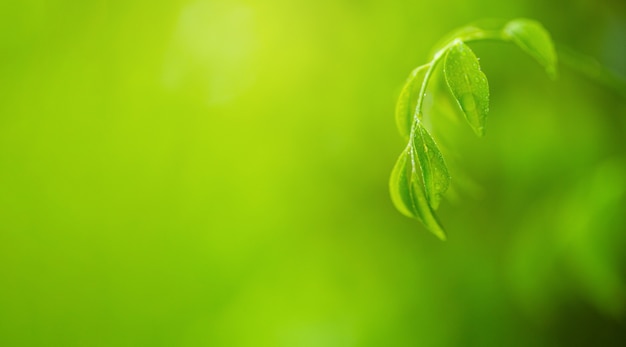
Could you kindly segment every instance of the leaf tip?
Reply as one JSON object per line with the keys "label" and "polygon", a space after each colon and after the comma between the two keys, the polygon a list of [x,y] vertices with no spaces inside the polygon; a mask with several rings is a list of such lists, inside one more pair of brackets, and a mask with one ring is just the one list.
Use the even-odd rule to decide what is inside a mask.
{"label": "leaf tip", "polygon": [[485,131],[484,126],[482,126],[474,128],[475,130],[476,135],[481,138],[484,137],[485,133]]}
{"label": "leaf tip", "polygon": [[546,72],[549,78],[553,81],[557,80],[559,77],[558,69],[557,68],[555,63],[554,65],[553,65],[546,67]]}
{"label": "leaf tip", "polygon": [[442,241],[446,241],[447,239],[446,233],[443,227],[436,216],[432,213],[431,209],[431,213],[421,217],[426,217],[423,219],[421,221],[428,231],[433,234]]}
{"label": "leaf tip", "polygon": [[443,241],[447,241],[447,236],[442,226],[438,224],[436,225],[438,226],[434,227],[428,226],[429,231],[435,235],[439,240]]}

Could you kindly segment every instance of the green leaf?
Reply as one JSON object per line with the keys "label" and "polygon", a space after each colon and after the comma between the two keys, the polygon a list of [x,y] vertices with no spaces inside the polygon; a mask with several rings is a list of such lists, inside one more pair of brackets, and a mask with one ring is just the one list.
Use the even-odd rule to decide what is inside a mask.
{"label": "green leaf", "polygon": [[417,215],[417,210],[415,205],[411,186],[412,174],[411,154],[412,148],[407,147],[401,154],[393,168],[390,179],[390,195],[395,207],[404,215],[415,219]]}
{"label": "green leaf", "polygon": [[423,65],[413,70],[409,76],[401,92],[396,105],[396,121],[398,129],[402,136],[406,139],[409,137],[412,125],[414,121],[417,101],[418,96],[425,73],[429,65]]}
{"label": "green leaf", "polygon": [[438,208],[441,197],[449,187],[450,178],[446,164],[440,151],[433,139],[426,129],[419,123],[417,126],[413,144],[415,151],[417,155],[421,170],[424,184],[426,196],[431,207],[435,210]]}
{"label": "green leaf", "polygon": [[549,34],[541,24],[533,20],[527,19],[516,19],[508,23],[503,30],[505,38],[513,42],[539,62],[543,66],[550,77],[554,79],[557,75],[557,65],[556,67],[557,58],[553,43]]}
{"label": "green leaf", "polygon": [[479,136],[483,136],[485,123],[489,107],[489,88],[487,79],[485,75],[481,70],[478,60],[471,49],[461,41],[457,40],[450,48],[445,58],[444,67],[444,75],[447,83],[453,95],[475,133]]}
{"label": "green leaf", "polygon": [[407,216],[418,220],[432,233],[442,240],[446,239],[445,233],[428,202],[418,173],[415,166],[415,154],[413,146],[407,146],[398,159],[392,171],[390,179],[390,192],[391,198],[396,208],[403,214]]}

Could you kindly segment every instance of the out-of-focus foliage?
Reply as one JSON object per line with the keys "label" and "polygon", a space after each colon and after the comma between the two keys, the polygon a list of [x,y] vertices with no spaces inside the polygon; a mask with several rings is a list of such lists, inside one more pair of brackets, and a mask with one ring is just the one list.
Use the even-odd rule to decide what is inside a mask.
{"label": "out-of-focus foliage", "polygon": [[[160,1],[78,1],[10,0],[0,2],[0,339],[1,346],[519,346],[620,345],[625,340],[626,288],[626,105],[620,77],[626,75],[626,8],[621,0],[418,1]],[[490,82],[489,136],[477,139],[455,110],[439,73],[432,77],[439,83],[424,101],[433,108],[432,128],[450,168],[452,197],[442,200],[438,211],[446,222],[448,242],[442,243],[396,212],[388,198],[387,176],[403,145],[394,125],[394,105],[407,72],[428,58],[429,49],[448,31],[480,18],[535,18],[547,28],[558,46],[592,58],[569,59],[576,69],[561,64],[559,80],[551,82],[535,61],[512,46],[482,42],[471,44]]]}
{"label": "out-of-focus foliage", "polygon": [[541,25],[534,21],[526,19],[517,19],[508,23],[504,29],[504,37],[512,41],[522,49],[532,56],[545,68],[547,73],[554,79],[557,75],[557,58],[553,42],[549,35]]}

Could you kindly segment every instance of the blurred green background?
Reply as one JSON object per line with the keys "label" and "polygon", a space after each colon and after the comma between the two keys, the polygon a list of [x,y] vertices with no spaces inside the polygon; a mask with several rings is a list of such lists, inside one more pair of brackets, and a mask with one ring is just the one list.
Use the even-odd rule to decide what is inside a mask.
{"label": "blurred green background", "polygon": [[[565,0],[315,1],[255,0],[243,1],[76,1],[2,0],[0,12],[0,346],[329,346],[620,346],[626,339],[626,98],[609,85],[586,74],[561,64],[559,80],[550,81],[537,63],[511,44],[472,43],[491,85],[492,102],[486,137],[478,140],[460,119],[442,117],[438,135],[455,165],[452,194],[439,210],[450,240],[442,243],[415,221],[403,217],[392,207],[387,190],[388,175],[403,146],[394,123],[394,102],[409,71],[428,61],[431,48],[451,30],[479,19],[529,17],[541,21],[559,45],[590,57],[617,75],[626,76],[626,4],[620,0]],[[435,106],[449,103],[443,92],[430,94]]]}

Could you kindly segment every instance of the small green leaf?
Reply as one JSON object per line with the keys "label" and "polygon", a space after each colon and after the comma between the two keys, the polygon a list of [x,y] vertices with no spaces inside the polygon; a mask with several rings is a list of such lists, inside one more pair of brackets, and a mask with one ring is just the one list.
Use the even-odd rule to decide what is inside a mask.
{"label": "small green leaf", "polygon": [[414,201],[411,185],[412,164],[411,163],[411,148],[407,147],[401,154],[396,163],[392,171],[390,179],[390,195],[395,207],[404,215],[412,218],[416,218],[417,212]]}
{"label": "small green leaf", "polygon": [[444,75],[447,83],[453,95],[475,133],[479,136],[483,136],[485,123],[489,107],[489,88],[487,79],[485,75],[481,70],[478,60],[471,49],[461,41],[457,40],[450,48],[445,58],[444,67]]}
{"label": "small green leaf", "polygon": [[544,67],[551,78],[556,78],[557,74],[557,65],[556,67],[557,58],[553,43],[549,34],[541,24],[533,20],[527,19],[518,19],[508,22],[503,31],[505,38],[512,41],[523,50],[534,58]]}
{"label": "small green leaf", "polygon": [[446,164],[440,151],[433,139],[426,129],[418,123],[413,143],[414,148],[417,155],[422,174],[426,196],[431,207],[434,211],[438,208],[441,197],[449,187],[450,178]]}
{"label": "small green leaf", "polygon": [[418,95],[421,88],[422,81],[424,80],[424,76],[427,69],[428,65],[423,65],[413,70],[409,76],[401,92],[396,105],[396,121],[398,129],[402,136],[406,139],[408,139],[414,119]]}
{"label": "small green leaf", "polygon": [[417,171],[414,163],[415,159],[415,154],[413,146],[408,146],[401,154],[392,171],[390,182],[390,194],[395,207],[403,214],[407,216],[418,220],[432,233],[442,240],[446,239],[445,232],[436,217],[433,210],[427,201],[420,177]]}

